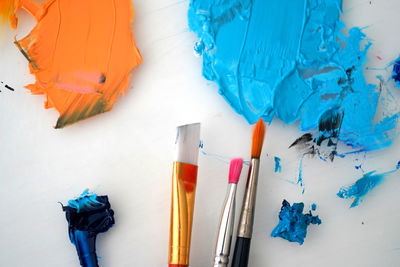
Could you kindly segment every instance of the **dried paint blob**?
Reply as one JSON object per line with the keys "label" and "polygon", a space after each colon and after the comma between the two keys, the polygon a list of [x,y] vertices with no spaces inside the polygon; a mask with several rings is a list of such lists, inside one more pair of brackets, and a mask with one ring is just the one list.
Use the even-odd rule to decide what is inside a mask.
{"label": "dried paint blob", "polygon": [[104,0],[92,1],[70,0],[51,0],[42,6],[37,6],[30,0],[24,0],[19,2],[23,8],[27,9],[37,20],[37,24],[27,37],[14,42],[29,62],[30,72],[36,76],[36,83],[26,86],[34,94],[45,94],[46,98],[45,107],[50,108],[54,107],[60,115],[55,128],[60,128],[81,120],[110,110],[120,94],[124,94],[129,85],[130,71],[143,61],[135,44],[130,25],[133,19],[134,13],[131,0]]}
{"label": "dried paint blob", "polygon": [[[280,237],[291,242],[297,242],[302,245],[307,234],[307,227],[311,224],[321,224],[322,222],[318,216],[313,216],[310,210],[308,214],[303,214],[304,203],[295,203],[291,206],[289,202],[284,199],[282,205],[279,215],[279,223],[274,229],[271,234],[272,237]],[[316,210],[316,205],[313,203],[313,210]]]}
{"label": "dried paint blob", "polygon": [[358,150],[373,150],[391,145],[394,137],[398,114],[384,112],[376,114],[380,91],[375,85],[367,84],[363,72],[367,51],[371,44],[359,28],[345,29],[344,23],[340,20],[342,0],[236,0],[228,1],[206,0],[190,0],[188,15],[190,28],[200,37],[194,49],[203,56],[203,74],[205,78],[218,84],[220,93],[236,112],[243,115],[249,123],[254,123],[261,117],[268,122],[276,117],[287,123],[300,122],[300,130],[307,131],[314,129],[319,132],[312,137],[317,147],[332,142],[324,158],[332,158],[338,139]]}
{"label": "dried paint blob", "polygon": [[98,196],[85,190],[80,197],[69,201],[67,206],[63,206],[63,211],[65,212],[68,223],[68,228],[70,240],[75,246],[78,254],[81,266],[86,267],[99,267],[98,263],[95,244],[97,234],[105,232],[114,225],[114,213],[111,207],[107,196]]}

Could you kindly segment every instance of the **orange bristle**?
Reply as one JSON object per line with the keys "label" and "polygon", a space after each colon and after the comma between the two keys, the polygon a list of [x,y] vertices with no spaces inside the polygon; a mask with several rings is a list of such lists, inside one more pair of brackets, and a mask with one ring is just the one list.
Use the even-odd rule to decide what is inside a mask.
{"label": "orange bristle", "polygon": [[261,117],[255,126],[253,133],[252,142],[251,154],[251,158],[260,158],[260,156],[264,140],[265,132],[265,125]]}
{"label": "orange bristle", "polygon": [[242,158],[235,158],[230,161],[229,177],[229,183],[237,184],[239,180],[241,171],[242,170],[243,160]]}

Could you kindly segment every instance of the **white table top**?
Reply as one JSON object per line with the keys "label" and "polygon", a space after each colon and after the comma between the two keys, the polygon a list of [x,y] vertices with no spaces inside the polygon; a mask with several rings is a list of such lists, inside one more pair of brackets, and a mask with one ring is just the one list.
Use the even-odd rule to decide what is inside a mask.
{"label": "white table top", "polygon": [[[191,267],[210,266],[219,215],[226,188],[228,164],[212,153],[224,158],[239,157],[249,158],[252,128],[242,117],[235,113],[217,92],[216,85],[205,80],[201,74],[202,59],[194,56],[193,49],[196,36],[188,30],[186,16],[188,1],[160,0],[135,1],[135,37],[144,61],[133,73],[131,86],[126,96],[121,97],[111,111],[60,130],[53,129],[58,115],[56,111],[43,109],[44,96],[31,96],[23,86],[34,81],[26,60],[12,43],[15,33],[19,39],[26,35],[35,23],[25,11],[19,12],[20,24],[17,31],[3,29],[0,41],[0,79],[15,88],[14,92],[2,89],[0,96],[0,204],[0,266],[80,266],[74,247],[68,240],[66,220],[58,201],[66,202],[88,188],[100,194],[107,194],[115,213],[116,225],[106,233],[98,236],[97,245],[100,267],[129,266],[167,266],[172,160],[175,126],[185,123],[202,122],[201,135],[207,155],[201,154],[199,158],[199,169],[191,252]],[[306,189],[303,195],[299,186],[285,180],[296,181],[300,158],[296,151],[288,149],[289,144],[301,135],[295,125],[286,125],[275,119],[267,130],[261,165],[255,224],[250,257],[250,266],[308,267],[313,266],[385,267],[400,266],[400,214],[399,173],[391,174],[385,182],[370,193],[359,207],[349,209],[351,201],[339,199],[336,194],[341,186],[350,184],[362,176],[362,171],[353,167],[361,162],[365,172],[376,170],[382,172],[393,169],[399,159],[400,142],[399,138],[391,148],[371,153],[338,158],[332,163],[306,158],[304,162],[303,175]],[[399,56],[400,40],[398,15],[400,10],[400,1],[393,0],[344,0],[344,17],[349,26],[369,26],[364,32],[374,41],[369,53],[369,67],[382,68]],[[314,201],[318,206],[316,213],[324,222],[319,226],[310,225],[308,235],[303,246],[268,236],[278,221],[278,213],[284,198],[291,202],[303,201],[308,209]],[[237,206],[239,209],[247,170],[245,165],[241,178]],[[281,157],[282,173],[274,173],[274,156]],[[369,81],[377,84],[376,72],[366,71]],[[379,72],[388,78],[389,72]]]}

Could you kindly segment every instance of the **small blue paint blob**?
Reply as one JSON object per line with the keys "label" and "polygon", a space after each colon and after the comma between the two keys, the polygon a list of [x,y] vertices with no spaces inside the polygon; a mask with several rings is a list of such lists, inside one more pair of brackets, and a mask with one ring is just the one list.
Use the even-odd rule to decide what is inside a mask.
{"label": "small blue paint blob", "polygon": [[317,207],[317,206],[314,202],[311,207],[312,211],[315,211]]}
{"label": "small blue paint blob", "polygon": [[79,258],[81,266],[86,267],[99,267],[98,263],[95,244],[97,234],[105,232],[115,224],[114,217],[113,218],[114,213],[111,207],[107,196],[98,196],[85,190],[78,198],[68,201],[68,205],[62,207],[69,225],[69,233],[70,241],[75,245]]}
{"label": "small blue paint blob", "polygon": [[397,59],[396,59],[393,65],[393,68],[392,77],[395,81],[397,86],[400,87],[400,57]]}
{"label": "small blue paint blob", "polygon": [[302,245],[307,234],[307,227],[311,224],[321,224],[322,222],[318,216],[313,216],[310,210],[308,214],[303,214],[304,203],[294,203],[292,207],[288,201],[284,200],[282,204],[281,210],[279,214],[279,223],[274,229],[271,234],[272,237],[280,237],[291,242],[297,242]]}
{"label": "small blue paint blob", "polygon": [[396,168],[397,170],[400,169],[400,160],[397,164]]}
{"label": "small blue paint blob", "polygon": [[396,172],[399,169],[397,168],[394,170],[383,173],[378,174],[374,171],[369,172],[363,175],[363,177],[358,180],[352,185],[342,187],[337,194],[338,197],[345,199],[354,199],[350,207],[351,208],[358,206],[363,200],[366,195],[373,189],[384,181],[386,175]]}
{"label": "small blue paint blob", "polygon": [[280,164],[281,159],[280,158],[275,156],[274,158],[275,164],[275,172],[281,172],[282,170],[282,166]]}

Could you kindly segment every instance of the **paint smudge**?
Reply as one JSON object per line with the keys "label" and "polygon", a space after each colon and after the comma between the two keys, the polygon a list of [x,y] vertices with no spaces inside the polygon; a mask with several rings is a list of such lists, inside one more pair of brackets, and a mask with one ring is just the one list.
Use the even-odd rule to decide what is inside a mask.
{"label": "paint smudge", "polygon": [[291,206],[289,202],[284,199],[282,205],[279,215],[279,223],[274,229],[271,234],[272,237],[280,237],[291,242],[297,242],[301,245],[303,244],[307,234],[307,227],[311,224],[321,224],[322,222],[318,216],[313,216],[310,210],[308,214],[303,214],[304,203],[295,203]]}
{"label": "paint smudge", "polygon": [[280,158],[275,156],[274,158],[275,164],[275,170],[273,171],[281,173],[280,172],[282,171],[282,167],[280,163],[281,161],[281,159]]}
{"label": "paint smudge", "polygon": [[97,1],[61,0],[51,0],[39,7],[30,0],[18,1],[17,10],[22,7],[32,14],[37,19],[37,24],[29,34],[21,40],[16,40],[15,44],[28,61],[31,73],[35,75],[36,82],[26,87],[34,94],[44,94],[46,98],[45,107],[50,108],[54,107],[60,114],[55,128],[60,128],[103,112],[109,111],[120,94],[124,94],[129,85],[130,71],[143,61],[135,44],[130,25],[133,19],[134,13],[131,0],[114,1],[110,0]]}
{"label": "paint smudge", "polygon": [[392,77],[394,80],[397,86],[400,87],[400,58],[399,58],[397,59],[396,59],[393,65],[393,68]]}
{"label": "paint smudge", "polygon": [[69,226],[68,228],[70,240],[75,246],[78,254],[81,266],[86,267],[99,267],[98,263],[95,244],[97,234],[105,232],[115,223],[113,215],[114,213],[111,207],[107,196],[98,196],[85,190],[80,197],[69,201],[67,206],[63,206],[63,210],[65,213]]}
{"label": "paint smudge", "polygon": [[[375,85],[367,84],[363,72],[367,51],[371,44],[359,28],[352,28],[346,31],[344,24],[340,19],[342,0],[301,0],[297,1],[285,0],[238,0],[228,1],[206,0],[190,0],[188,15],[190,29],[198,35],[199,39],[194,49],[203,56],[203,74],[206,79],[216,82],[219,86],[219,92],[236,112],[244,116],[249,123],[254,123],[261,117],[268,122],[276,117],[287,123],[300,122],[300,129],[304,131],[318,129],[319,133],[313,134],[312,139],[317,143],[324,143],[332,149],[321,157],[333,158],[337,138],[355,149],[366,151],[390,146],[393,141],[398,114],[382,112],[382,118],[377,117],[376,110],[379,100],[380,92]],[[320,127],[331,120],[332,124]]]}
{"label": "paint smudge", "polygon": [[400,161],[394,170],[382,173],[376,173],[376,171],[372,171],[365,174],[352,185],[342,187],[337,194],[338,197],[345,199],[354,199],[350,207],[351,208],[358,206],[363,200],[368,193],[383,182],[386,176],[397,171],[400,167]]}

